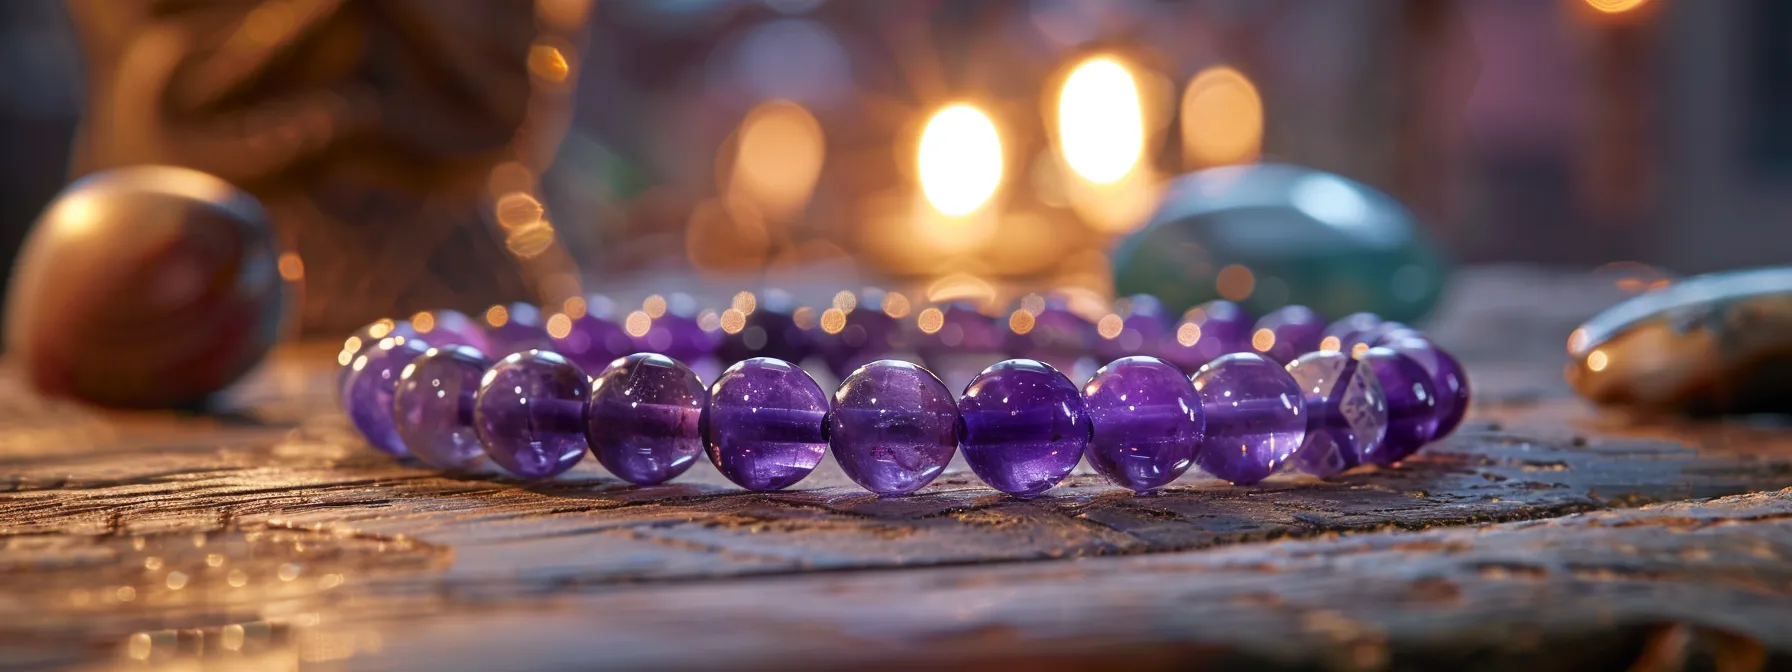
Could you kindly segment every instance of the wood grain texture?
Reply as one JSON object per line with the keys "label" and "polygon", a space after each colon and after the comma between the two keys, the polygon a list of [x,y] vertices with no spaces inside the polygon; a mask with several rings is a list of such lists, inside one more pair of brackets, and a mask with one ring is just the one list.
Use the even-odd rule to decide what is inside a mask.
{"label": "wood grain texture", "polygon": [[[1331,669],[1513,668],[1768,669],[1792,662],[1792,469],[1792,433],[1769,424],[1641,424],[1596,412],[1563,395],[1559,345],[1461,346],[1484,401],[1457,435],[1397,469],[1362,469],[1330,482],[1286,474],[1245,489],[1190,475],[1156,497],[1138,498],[1082,472],[1041,500],[1017,501],[980,486],[960,463],[918,496],[879,500],[851,486],[830,461],[796,491],[744,494],[703,464],[670,486],[631,488],[588,463],[547,484],[495,477],[451,478],[390,460],[361,446],[331,406],[327,353],[301,347],[286,350],[240,394],[232,412],[202,416],[104,414],[34,398],[0,382],[0,666],[6,669],[159,665],[423,669],[978,667],[1022,664],[1041,668],[1226,666]],[[1478,313],[1446,313],[1439,337]],[[1511,282],[1483,274],[1482,292],[1510,291]]]}

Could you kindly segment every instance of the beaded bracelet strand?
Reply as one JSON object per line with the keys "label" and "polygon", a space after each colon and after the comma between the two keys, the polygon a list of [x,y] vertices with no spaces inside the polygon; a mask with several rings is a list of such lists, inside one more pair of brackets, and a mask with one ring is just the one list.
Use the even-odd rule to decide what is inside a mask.
{"label": "beaded bracelet strand", "polygon": [[[570,468],[589,452],[616,477],[645,486],[678,477],[704,453],[726,478],[747,490],[779,490],[802,481],[830,449],[849,479],[880,496],[912,493],[935,479],[961,446],[972,470],[985,484],[1018,497],[1031,497],[1055,486],[1083,459],[1113,483],[1146,494],[1173,481],[1192,466],[1234,484],[1249,485],[1289,467],[1327,479],[1364,462],[1390,466],[1453,431],[1466,410],[1470,391],[1460,364],[1416,331],[1359,313],[1324,327],[1308,309],[1290,306],[1258,320],[1252,351],[1219,354],[1186,378],[1173,356],[1121,356],[1093,373],[1080,390],[1052,364],[1026,357],[1002,361],[976,374],[956,401],[940,379],[923,366],[892,359],[867,361],[848,373],[831,399],[801,367],[778,358],[754,357],[734,363],[707,388],[692,369],[667,354],[641,352],[615,358],[594,377],[553,347],[570,333],[534,339],[526,329],[481,328],[457,313],[436,313],[437,324],[376,323],[349,340],[340,390],[354,426],[378,449],[446,470],[472,471],[487,459],[522,479],[549,478]],[[1235,306],[1208,304],[1200,324],[1185,317],[1176,344],[1188,349],[1203,342],[1188,329],[1240,332]],[[1316,339],[1321,348],[1280,363],[1276,345],[1296,346]],[[1041,308],[1030,328],[1048,320],[1072,330],[1075,324]],[[1119,330],[1152,328],[1135,310]],[[539,345],[512,353],[494,363],[483,352]],[[1047,342],[1047,355],[1075,355],[1074,348]],[[1008,346],[1031,329],[1010,329]]]}

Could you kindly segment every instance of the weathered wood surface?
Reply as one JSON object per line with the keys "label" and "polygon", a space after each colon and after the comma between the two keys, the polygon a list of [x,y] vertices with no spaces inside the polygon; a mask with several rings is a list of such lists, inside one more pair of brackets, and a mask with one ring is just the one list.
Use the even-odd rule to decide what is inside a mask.
{"label": "weathered wood surface", "polygon": [[[766,495],[738,492],[704,464],[668,487],[628,488],[590,463],[549,484],[441,476],[361,448],[329,403],[329,368],[304,347],[285,352],[240,397],[240,413],[220,416],[106,415],[0,389],[0,668],[186,666],[523,669],[664,667],[797,668],[1029,665],[1046,668],[1224,666],[1309,668],[1764,669],[1792,665],[1792,489],[1792,431],[1757,422],[1638,425],[1571,400],[1559,380],[1562,335],[1606,295],[1582,282],[1485,271],[1467,277],[1434,333],[1464,354],[1483,399],[1458,435],[1397,469],[1366,469],[1327,483],[1289,474],[1246,489],[1190,475],[1159,497],[1135,498],[1084,473],[1037,501],[1015,501],[982,487],[960,466],[917,496],[880,500],[850,486],[830,462],[797,490]],[[1557,314],[1537,310],[1533,291],[1552,298]]]}

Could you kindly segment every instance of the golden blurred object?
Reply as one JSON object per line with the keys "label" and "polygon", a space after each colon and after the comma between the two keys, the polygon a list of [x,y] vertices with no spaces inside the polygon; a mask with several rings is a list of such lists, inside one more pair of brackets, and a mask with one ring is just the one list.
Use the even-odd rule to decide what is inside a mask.
{"label": "golden blurred object", "polygon": [[141,166],[100,172],[72,184],[51,203],[28,235],[9,289],[6,330],[7,350],[25,369],[30,383],[46,395],[73,397],[108,406],[153,408],[194,406],[241,377],[264,357],[277,338],[287,288],[280,275],[295,270],[280,259],[266,212],[254,198],[214,176],[184,168]]}
{"label": "golden blurred object", "polygon": [[770,217],[781,220],[794,216],[807,204],[821,173],[826,151],[825,137],[819,122],[803,106],[787,101],[772,101],[758,106],[747,115],[739,132],[730,186]]}
{"label": "golden blurred object", "polygon": [[1191,80],[1183,95],[1181,109],[1182,136],[1185,167],[1192,169],[1256,161],[1260,153],[1264,124],[1264,112],[1260,95],[1251,80],[1233,67],[1217,66],[1201,71]]}
{"label": "golden blurred object", "polygon": [[1058,111],[1058,134],[1060,150],[1066,163],[1081,177],[1096,184],[1113,184],[1125,177],[1140,163],[1144,147],[1145,124],[1141,108],[1139,91],[1131,71],[1112,58],[1099,57],[1080,64],[1067,78],[1060,93]]}
{"label": "golden blurred object", "polygon": [[985,113],[970,105],[960,104],[942,109],[929,120],[922,133],[918,151],[918,169],[923,193],[932,206],[947,216],[962,217],[975,212],[990,200],[1001,184],[1004,160],[1002,143],[995,125]]}
{"label": "golden blurred object", "polygon": [[1617,14],[1632,11],[1646,4],[1649,0],[1585,0],[1587,5],[1599,12],[1609,14]]}

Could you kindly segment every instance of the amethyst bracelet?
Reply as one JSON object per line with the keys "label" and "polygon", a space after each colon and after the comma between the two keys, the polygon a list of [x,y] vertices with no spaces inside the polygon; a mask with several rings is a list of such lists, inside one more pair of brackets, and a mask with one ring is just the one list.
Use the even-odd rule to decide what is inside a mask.
{"label": "amethyst bracelet", "polygon": [[[920,315],[917,346],[946,361],[1000,344],[1007,354],[1034,354],[998,362],[972,377],[958,400],[933,373],[916,364],[880,358],[904,350],[890,311],[872,308],[881,319],[849,320],[850,312],[832,308],[825,324],[805,326],[800,310],[730,308],[721,315],[722,338],[702,338],[703,318],[666,322],[668,353],[637,352],[594,362],[594,355],[643,346],[655,323],[624,326],[634,339],[624,347],[594,314],[538,320],[531,307],[516,305],[489,310],[486,329],[450,311],[369,325],[345,344],[339,390],[351,421],[375,448],[448,471],[477,471],[489,463],[524,479],[547,479],[576,465],[589,451],[611,474],[637,485],[658,484],[679,476],[704,455],[729,480],[750,491],[772,491],[796,485],[831,451],[849,479],[878,495],[912,494],[940,475],[961,447],[972,471],[987,485],[1019,498],[1037,496],[1058,484],[1084,459],[1105,479],[1144,495],[1166,486],[1192,467],[1234,484],[1249,485],[1289,468],[1327,479],[1361,464],[1392,465],[1455,430],[1469,404],[1468,380],[1456,360],[1412,329],[1360,313],[1327,325],[1299,305],[1279,310],[1252,324],[1237,307],[1220,301],[1197,308],[1172,327],[1150,297],[1131,297],[1129,316],[1085,322],[1056,299],[1029,297],[1013,315],[1007,332],[987,331],[970,308],[954,305]],[[831,396],[796,363],[754,356],[736,362],[706,387],[685,361],[732,348],[738,355],[758,350],[807,351],[858,363]],[[1091,327],[1112,360],[1078,387],[1047,359],[1072,367],[1092,354],[1081,325]],[[485,353],[524,346],[494,362]],[[871,347],[849,351],[850,341],[868,339]]]}

